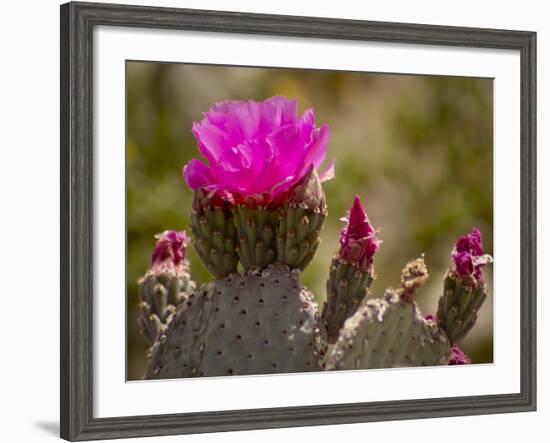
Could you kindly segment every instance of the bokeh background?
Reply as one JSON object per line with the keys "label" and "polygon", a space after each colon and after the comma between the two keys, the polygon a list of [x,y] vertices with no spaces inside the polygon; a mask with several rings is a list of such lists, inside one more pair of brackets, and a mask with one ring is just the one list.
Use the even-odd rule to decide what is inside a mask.
{"label": "bokeh background", "polygon": [[[475,226],[482,231],[486,252],[493,254],[493,84],[491,79],[268,68],[232,67],[142,62],[127,62],[127,375],[129,380],[142,379],[146,364],[146,345],[137,328],[137,280],[149,267],[155,234],[166,229],[186,229],[189,225],[189,210],[193,195],[180,176],[183,165],[198,154],[190,126],[215,102],[228,99],[261,100],[277,94],[298,99],[300,113],[311,107],[315,110],[317,127],[327,122],[332,130],[328,159],[336,158],[336,178],[324,185],[330,214],[322,232],[322,243],[315,258],[303,274],[302,281],[315,294],[320,306],[325,298],[325,282],[330,260],[337,247],[338,236],[343,224],[339,219],[345,214],[355,194],[360,195],[372,223],[379,230],[383,243],[374,260],[378,276],[372,288],[373,296],[380,296],[386,287],[398,285],[402,268],[407,261],[424,253],[431,277],[416,299],[424,313],[434,313],[454,240]],[[493,312],[492,271],[490,265],[485,273],[491,295],[482,309],[479,322],[461,346],[475,364],[493,361]],[[191,247],[188,254],[194,279],[200,284],[210,278]]]}

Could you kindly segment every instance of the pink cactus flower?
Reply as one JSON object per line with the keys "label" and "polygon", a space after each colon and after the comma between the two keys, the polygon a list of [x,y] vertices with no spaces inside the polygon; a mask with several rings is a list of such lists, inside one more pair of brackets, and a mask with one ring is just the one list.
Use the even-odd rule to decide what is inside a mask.
{"label": "pink cactus flower", "polygon": [[481,234],[477,228],[473,228],[472,233],[464,235],[457,240],[455,247],[452,253],[452,258],[455,271],[458,276],[464,278],[473,276],[476,281],[483,282],[483,276],[482,267],[492,261],[491,257],[483,252],[483,248]]}
{"label": "pink cactus flower", "polygon": [[157,240],[152,256],[152,271],[163,271],[169,269],[173,269],[177,270],[186,266],[184,262],[186,249],[189,244],[189,239],[185,231],[179,231],[168,230],[154,236]]}
{"label": "pink cactus flower", "polygon": [[340,237],[340,245],[339,258],[348,263],[353,264],[363,269],[367,269],[372,262],[375,253],[379,247],[380,241],[375,230],[370,223],[366,213],[361,205],[359,196],[356,195],[352,206],[348,212],[347,218],[341,219],[348,224],[342,231]]}
{"label": "pink cactus flower", "polygon": [[451,356],[449,361],[449,365],[462,365],[471,364],[471,360],[470,359],[460,348],[456,347],[452,347],[451,350]]}
{"label": "pink cactus flower", "polygon": [[[192,131],[197,141],[199,152],[206,159],[206,163],[193,158],[183,169],[183,176],[188,186],[193,190],[201,188],[213,194],[217,194],[230,203],[237,204],[251,200],[263,205],[279,205],[286,193],[308,173],[310,167],[319,168],[325,159],[329,140],[329,128],[326,124],[316,129],[313,109],[306,110],[302,116],[298,117],[297,100],[290,100],[281,96],[276,96],[260,102],[248,101],[226,101],[214,104],[204,115],[203,121],[193,123]],[[333,177],[333,162],[320,176],[322,182]]]}

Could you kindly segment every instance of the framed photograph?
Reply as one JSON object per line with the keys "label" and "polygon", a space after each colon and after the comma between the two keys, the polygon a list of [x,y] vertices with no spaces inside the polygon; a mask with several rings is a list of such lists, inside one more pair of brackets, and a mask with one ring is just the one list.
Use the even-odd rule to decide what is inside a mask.
{"label": "framed photograph", "polygon": [[70,3],[61,6],[61,437],[70,441],[527,411],[536,409],[536,34],[532,32],[104,4]]}

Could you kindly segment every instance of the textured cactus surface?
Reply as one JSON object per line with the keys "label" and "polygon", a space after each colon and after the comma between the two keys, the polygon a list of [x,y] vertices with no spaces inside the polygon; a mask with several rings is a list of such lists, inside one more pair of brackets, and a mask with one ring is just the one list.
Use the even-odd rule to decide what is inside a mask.
{"label": "textured cactus surface", "polygon": [[138,283],[141,314],[138,321],[143,335],[148,343],[152,345],[159,334],[166,329],[167,325],[181,303],[186,300],[193,291],[195,286],[187,272],[178,273],[171,271],[166,271],[159,274],[149,271]]}
{"label": "textured cactus surface", "polygon": [[194,238],[194,244],[196,252],[207,269],[217,278],[236,272],[238,264],[238,256],[236,250],[238,242],[237,232],[233,220],[232,215],[226,204],[208,198],[204,191],[196,191],[194,198],[193,207],[191,211],[191,225]]}
{"label": "textured cactus surface", "polygon": [[242,275],[232,275],[205,285],[195,292],[180,309],[171,322],[170,328],[162,335],[153,348],[147,378],[171,378],[201,376],[212,376],[311,371],[320,369],[320,358],[324,352],[324,328],[319,317],[317,306],[309,292],[300,286],[297,272],[291,273],[288,267],[275,265],[260,271],[252,271]]}
{"label": "textured cactus surface", "polygon": [[234,208],[233,213],[238,234],[238,245],[237,249],[240,260],[245,270],[255,267],[263,268],[273,263],[276,258],[275,233],[278,222],[278,211],[265,208],[249,208],[243,205]]}
{"label": "textured cactus surface", "polygon": [[425,320],[421,314],[416,304],[405,301],[396,291],[388,290],[383,298],[369,301],[360,308],[352,317],[348,319],[332,352],[327,360],[327,369],[366,369],[436,365],[448,363],[450,355],[450,344],[449,340],[433,321]]}
{"label": "textured cactus surface", "polygon": [[332,352],[327,358],[326,369],[370,369],[392,367],[425,366],[429,365],[448,364],[450,356],[450,341],[442,330],[431,320],[424,318],[414,300],[415,293],[421,287],[428,277],[428,272],[422,257],[407,264],[402,272],[401,285],[397,290],[389,289],[382,298],[367,301],[346,321]]}
{"label": "textured cactus surface", "polygon": [[152,256],[152,268],[138,281],[140,315],[138,319],[139,327],[148,344],[152,345],[161,333],[166,329],[177,309],[194,290],[195,284],[191,279],[189,272],[189,263],[185,258],[185,252],[189,240],[185,232],[166,231],[155,236],[157,240]]}
{"label": "textured cactus surface", "polygon": [[323,311],[323,319],[327,327],[327,333],[328,339],[332,344],[338,339],[339,333],[347,318],[351,317],[356,311],[367,295],[367,290],[370,286],[373,280],[373,274],[369,271],[364,271],[357,267],[351,264],[344,263],[334,257],[331,264],[327,284],[327,301],[324,306]]}
{"label": "textured cactus surface", "polygon": [[472,232],[459,238],[452,253],[452,265],[444,280],[444,290],[438,305],[437,317],[439,326],[446,331],[453,344],[459,344],[474,326],[477,319],[478,312],[487,297],[487,292],[482,267],[492,262],[492,258],[484,253],[481,238],[481,233],[475,227]]}
{"label": "textured cactus surface", "polygon": [[325,195],[317,173],[312,169],[291,192],[279,217],[278,233],[276,241],[277,253],[277,262],[286,264],[292,268],[304,269],[313,258],[320,243],[320,233],[327,215]]}
{"label": "textured cactus surface", "polygon": [[185,232],[167,231],[158,235],[151,268],[139,282],[141,316],[138,321],[149,346],[149,363],[145,378],[169,378],[260,374],[330,370],[470,364],[469,358],[456,346],[474,326],[487,293],[482,268],[493,260],[483,252],[480,232],[476,229],[458,239],[453,248],[436,317],[424,316],[415,302],[416,294],[429,276],[423,257],[412,261],[404,267],[398,289],[389,288],[379,299],[368,291],[375,277],[374,259],[381,242],[357,195],[348,213],[326,280],[326,300],[321,314],[313,296],[300,282],[301,271],[307,266],[317,251],[328,210],[322,183],[334,177],[333,163],[322,174],[317,171],[325,157],[329,131],[326,125],[316,129],[312,109],[297,117],[297,103],[278,96],[260,103],[231,101],[215,104],[193,128],[201,154],[210,164],[194,159],[183,168],[184,179],[195,194],[190,216],[195,251],[214,279],[195,290],[184,256],[188,242]]}
{"label": "textured cactus surface", "polygon": [[484,286],[474,287],[467,285],[462,282],[447,276],[444,282],[444,293],[439,302],[437,315],[439,325],[447,334],[454,344],[459,344],[462,340],[474,326],[477,320],[477,314],[487,296],[486,288]]}

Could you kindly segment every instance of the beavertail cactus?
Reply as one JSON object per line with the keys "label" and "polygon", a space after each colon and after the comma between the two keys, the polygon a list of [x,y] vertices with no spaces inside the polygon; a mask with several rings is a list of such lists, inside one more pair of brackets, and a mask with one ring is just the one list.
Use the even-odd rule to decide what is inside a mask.
{"label": "beavertail cactus", "polygon": [[388,289],[380,299],[368,294],[375,276],[374,257],[382,242],[356,195],[347,215],[338,250],[332,260],[328,274],[326,300],[321,313],[312,295],[300,282],[300,275],[316,254],[328,206],[322,183],[334,177],[334,161],[320,173],[319,168],[325,159],[329,138],[329,126],[316,127],[312,108],[299,117],[296,100],[274,97],[262,102],[225,101],[214,105],[192,129],[205,162],[193,159],[183,169],[184,180],[194,193],[191,215],[191,228],[196,254],[215,279],[196,288],[190,277],[185,254],[188,241],[185,233],[167,231],[158,237],[151,268],[139,282],[141,315],[139,322],[145,338],[151,346],[146,378],[167,378],[234,375],[431,365],[468,364],[470,360],[456,345],[472,328],[487,292],[481,267],[491,262],[491,258],[483,253],[479,230],[461,237],[455,246],[436,317],[422,315],[414,297],[429,275],[423,257],[410,262],[403,270],[401,284],[397,289]]}

